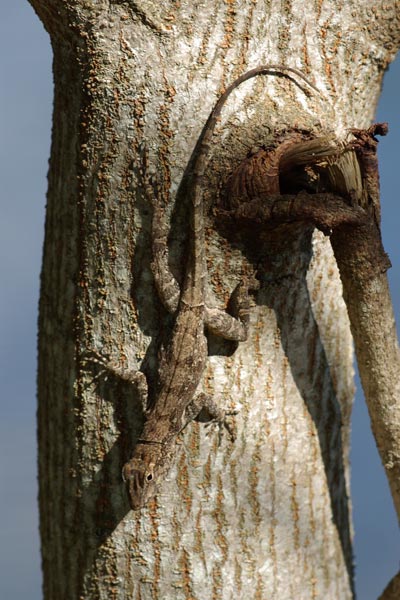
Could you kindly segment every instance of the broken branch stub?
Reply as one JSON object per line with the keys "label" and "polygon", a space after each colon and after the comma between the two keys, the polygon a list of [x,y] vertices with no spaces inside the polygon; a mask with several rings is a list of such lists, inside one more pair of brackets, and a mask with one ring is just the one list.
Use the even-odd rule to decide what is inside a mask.
{"label": "broken branch stub", "polygon": [[369,411],[372,429],[389,482],[397,514],[400,521],[400,354],[386,272],[391,263],[383,248],[380,227],[380,201],[376,135],[386,135],[388,128],[386,123],[378,123],[365,130],[352,129],[347,141],[338,141],[332,135],[316,138],[305,132],[292,131],[281,137],[275,148],[262,150],[245,159],[229,178],[223,207],[216,210],[218,221],[224,235],[252,240],[255,230],[268,229],[284,223],[302,223],[316,227],[330,237],[343,285],[343,294],[348,310],[362,385]]}

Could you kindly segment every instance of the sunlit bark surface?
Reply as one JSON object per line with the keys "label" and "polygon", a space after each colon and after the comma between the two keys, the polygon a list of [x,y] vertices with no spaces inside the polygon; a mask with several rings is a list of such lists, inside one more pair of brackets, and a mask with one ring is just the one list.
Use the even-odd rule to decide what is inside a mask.
{"label": "sunlit bark surface", "polygon": [[[345,600],[352,597],[351,505],[349,498],[349,423],[353,393],[351,337],[338,274],[329,242],[309,228],[297,225],[267,236],[256,249],[232,245],[220,235],[210,217],[207,228],[208,304],[223,307],[242,273],[257,270],[261,285],[252,311],[250,339],[236,347],[210,338],[208,363],[202,387],[228,406],[239,410],[235,443],[198,423],[190,424],[183,434],[175,464],[155,501],[138,513],[130,510],[120,474],[144,422],[137,391],[82,360],[90,348],[145,372],[151,389],[157,366],[157,351],[172,322],[158,300],[150,270],[151,211],[144,194],[145,175],[159,175],[161,196],[171,206],[172,224],[171,245],[172,267],[178,279],[184,265],[188,207],[183,189],[175,196],[197,140],[217,97],[239,74],[262,63],[280,63],[299,68],[320,91],[320,96],[292,78],[271,75],[246,83],[229,100],[214,139],[206,178],[205,207],[212,208],[232,171],[251,150],[273,143],[276,133],[295,127],[313,132],[342,134],[349,127],[366,127],[372,119],[384,70],[392,58],[400,35],[393,2],[323,0],[317,3],[257,1],[144,1],[30,0],[51,36],[54,52],[55,103],[40,311],[39,360],[39,463],[41,530],[45,599],[226,600],[234,598]],[[143,163],[144,150],[150,155],[148,165]]]}

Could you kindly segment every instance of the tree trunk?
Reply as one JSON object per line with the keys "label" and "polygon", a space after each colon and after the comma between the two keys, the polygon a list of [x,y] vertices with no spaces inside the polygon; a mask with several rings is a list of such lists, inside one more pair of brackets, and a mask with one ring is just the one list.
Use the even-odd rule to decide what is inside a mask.
{"label": "tree trunk", "polygon": [[204,201],[209,209],[217,201],[231,172],[253,149],[270,145],[278,133],[294,127],[318,134],[368,126],[373,116],[385,67],[393,59],[400,32],[394,2],[350,1],[339,5],[333,0],[311,3],[297,0],[287,3],[212,0],[153,3],[149,1],[30,0],[51,36],[54,52],[55,101],[40,309],[39,356],[39,464],[41,531],[45,599],[163,599],[339,599],[353,598],[352,535],[348,454],[353,381],[351,338],[341,286],[329,241],[306,226],[291,226],[260,239],[255,248],[231,244],[222,237],[210,216],[207,229],[208,302],[222,307],[243,272],[252,273],[256,267],[261,284],[251,315],[250,339],[236,347],[210,337],[208,362],[202,386],[225,406],[242,409],[235,418],[236,442],[195,421],[184,430],[175,463],[155,500],[139,512],[130,510],[120,473],[143,426],[143,409],[136,389],[114,377],[104,378],[99,365],[87,363],[84,356],[93,349],[146,373],[151,390],[157,367],[157,350],[172,321],[160,304],[150,270],[151,209],[144,193],[147,175],[158,174],[160,195],[170,208],[172,268],[178,279],[184,267],[188,206],[180,183],[205,122],[222,90],[244,71],[264,63],[284,64],[299,68],[322,93],[310,93],[301,79],[274,74],[245,83],[228,100],[210,152]]}

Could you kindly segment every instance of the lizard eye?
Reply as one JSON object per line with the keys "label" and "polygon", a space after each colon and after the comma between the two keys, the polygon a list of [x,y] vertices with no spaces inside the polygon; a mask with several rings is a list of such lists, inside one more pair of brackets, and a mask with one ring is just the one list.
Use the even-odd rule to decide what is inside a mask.
{"label": "lizard eye", "polygon": [[146,479],[147,482],[149,482],[153,480],[153,475],[154,474],[151,473],[147,474]]}

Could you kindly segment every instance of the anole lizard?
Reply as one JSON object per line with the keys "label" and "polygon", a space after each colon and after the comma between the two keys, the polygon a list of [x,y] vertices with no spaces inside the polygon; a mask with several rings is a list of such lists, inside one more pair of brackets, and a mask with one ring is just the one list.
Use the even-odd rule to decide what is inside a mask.
{"label": "anole lizard", "polygon": [[[293,73],[305,81],[310,87],[315,88],[302,73],[293,68],[277,65],[263,65],[247,72],[235,80],[219,98],[206,124],[196,149],[189,190],[191,202],[191,228],[189,236],[189,253],[181,291],[168,266],[168,229],[160,202],[154,198],[153,186],[148,182],[146,186],[146,193],[151,199],[154,208],[153,227],[153,258],[152,269],[158,291],[163,303],[176,317],[168,347],[164,349],[160,364],[159,380],[153,405],[146,411],[146,420],[143,431],[135,447],[132,458],[124,465],[123,472],[132,509],[140,509],[154,496],[170,467],[176,452],[176,439],[181,430],[204,409],[217,421],[225,425],[230,430],[225,420],[225,411],[217,406],[211,398],[203,393],[195,395],[207,361],[208,352],[205,327],[224,338],[243,342],[247,336],[249,313],[248,282],[239,284],[232,295],[231,302],[237,319],[222,310],[207,308],[205,301],[205,282],[207,274],[204,235],[204,218],[202,202],[203,177],[207,163],[210,142],[220,113],[230,93],[243,82],[257,75],[267,74],[272,71]],[[136,383],[145,401],[147,397],[147,384],[143,373],[116,367],[109,362],[101,360],[107,367],[126,380]]]}

